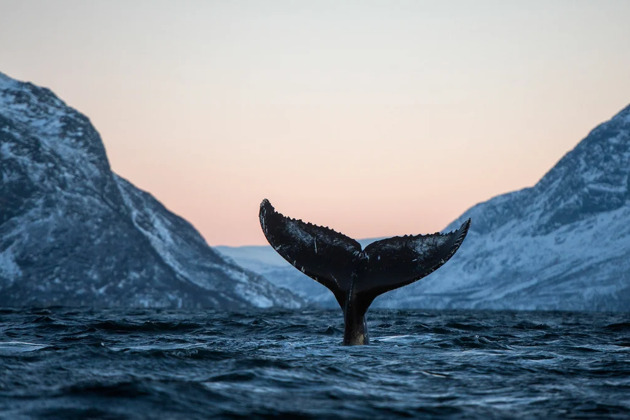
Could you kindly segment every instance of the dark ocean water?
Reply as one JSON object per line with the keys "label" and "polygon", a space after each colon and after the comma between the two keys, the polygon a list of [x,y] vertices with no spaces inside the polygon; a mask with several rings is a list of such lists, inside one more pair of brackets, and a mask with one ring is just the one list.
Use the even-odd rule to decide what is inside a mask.
{"label": "dark ocean water", "polygon": [[342,347],[342,311],[224,313],[200,311],[160,310],[76,310],[58,309],[0,310],[0,416],[10,419],[31,418],[376,418],[630,418],[630,314],[472,312],[370,311],[368,320],[372,342],[370,346]]}

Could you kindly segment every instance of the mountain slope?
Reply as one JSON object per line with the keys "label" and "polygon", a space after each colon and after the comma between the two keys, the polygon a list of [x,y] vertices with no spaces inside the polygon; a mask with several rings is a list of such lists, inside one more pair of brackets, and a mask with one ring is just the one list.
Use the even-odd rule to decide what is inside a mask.
{"label": "mountain slope", "polygon": [[610,120],[600,125],[566,155],[533,187],[499,196],[471,208],[445,229],[450,230],[469,217],[473,222],[467,238],[455,257],[445,267],[403,292],[398,291],[382,298],[379,305],[400,307],[419,306],[424,307],[573,310],[599,310],[626,311],[630,309],[630,105]]}
{"label": "mountain slope", "polygon": [[2,180],[0,187],[0,306],[40,305],[134,306],[238,308],[280,306],[297,307],[302,302],[286,290],[274,287],[261,277],[228,261],[210,248],[190,224],[170,212],[151,196],[112,173],[100,137],[87,118],[66,105],[49,90],[14,80],[0,73],[0,169]]}

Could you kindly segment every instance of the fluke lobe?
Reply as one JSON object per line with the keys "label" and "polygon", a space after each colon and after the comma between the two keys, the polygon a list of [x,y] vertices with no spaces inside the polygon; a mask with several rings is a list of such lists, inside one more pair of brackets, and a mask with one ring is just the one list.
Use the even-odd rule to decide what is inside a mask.
{"label": "fluke lobe", "polygon": [[470,225],[470,218],[457,230],[446,234],[439,233],[424,235],[394,237],[374,242],[363,249],[357,241],[331,229],[287,217],[276,211],[268,200],[264,199],[260,206],[259,216],[262,229],[271,246],[287,261],[307,275],[331,290],[344,313],[345,327],[343,345],[369,344],[368,333],[365,318],[366,311],[376,297],[386,292],[406,285],[421,279],[439,268],[455,253],[463,241]]}

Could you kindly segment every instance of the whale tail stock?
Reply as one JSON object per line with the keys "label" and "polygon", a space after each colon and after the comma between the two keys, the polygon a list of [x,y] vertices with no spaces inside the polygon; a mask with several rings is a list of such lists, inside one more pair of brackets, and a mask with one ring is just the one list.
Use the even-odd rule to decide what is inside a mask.
{"label": "whale tail stock", "polygon": [[344,344],[367,344],[368,338],[364,315],[375,298],[381,294],[419,280],[442,266],[457,250],[463,241],[470,225],[470,218],[458,229],[450,233],[395,237],[376,241],[363,249],[357,241],[331,229],[287,217],[276,211],[267,199],[261,202],[259,216],[262,229],[271,246],[287,261],[307,275],[331,290],[344,313],[345,323]]}

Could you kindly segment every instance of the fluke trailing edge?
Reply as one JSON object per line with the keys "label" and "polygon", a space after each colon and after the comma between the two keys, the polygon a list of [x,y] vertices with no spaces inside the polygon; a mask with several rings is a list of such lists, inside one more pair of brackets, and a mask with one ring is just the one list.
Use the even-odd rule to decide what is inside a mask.
{"label": "fluke trailing edge", "polygon": [[365,314],[369,306],[378,295],[409,284],[426,276],[439,268],[455,253],[463,241],[470,225],[470,219],[463,223],[459,229],[450,233],[395,237],[374,242],[363,249],[357,241],[331,229],[283,216],[266,199],[261,202],[259,217],[262,229],[271,246],[287,261],[307,275],[331,290],[344,313],[345,327],[343,344],[347,345],[368,344],[368,336]]}

